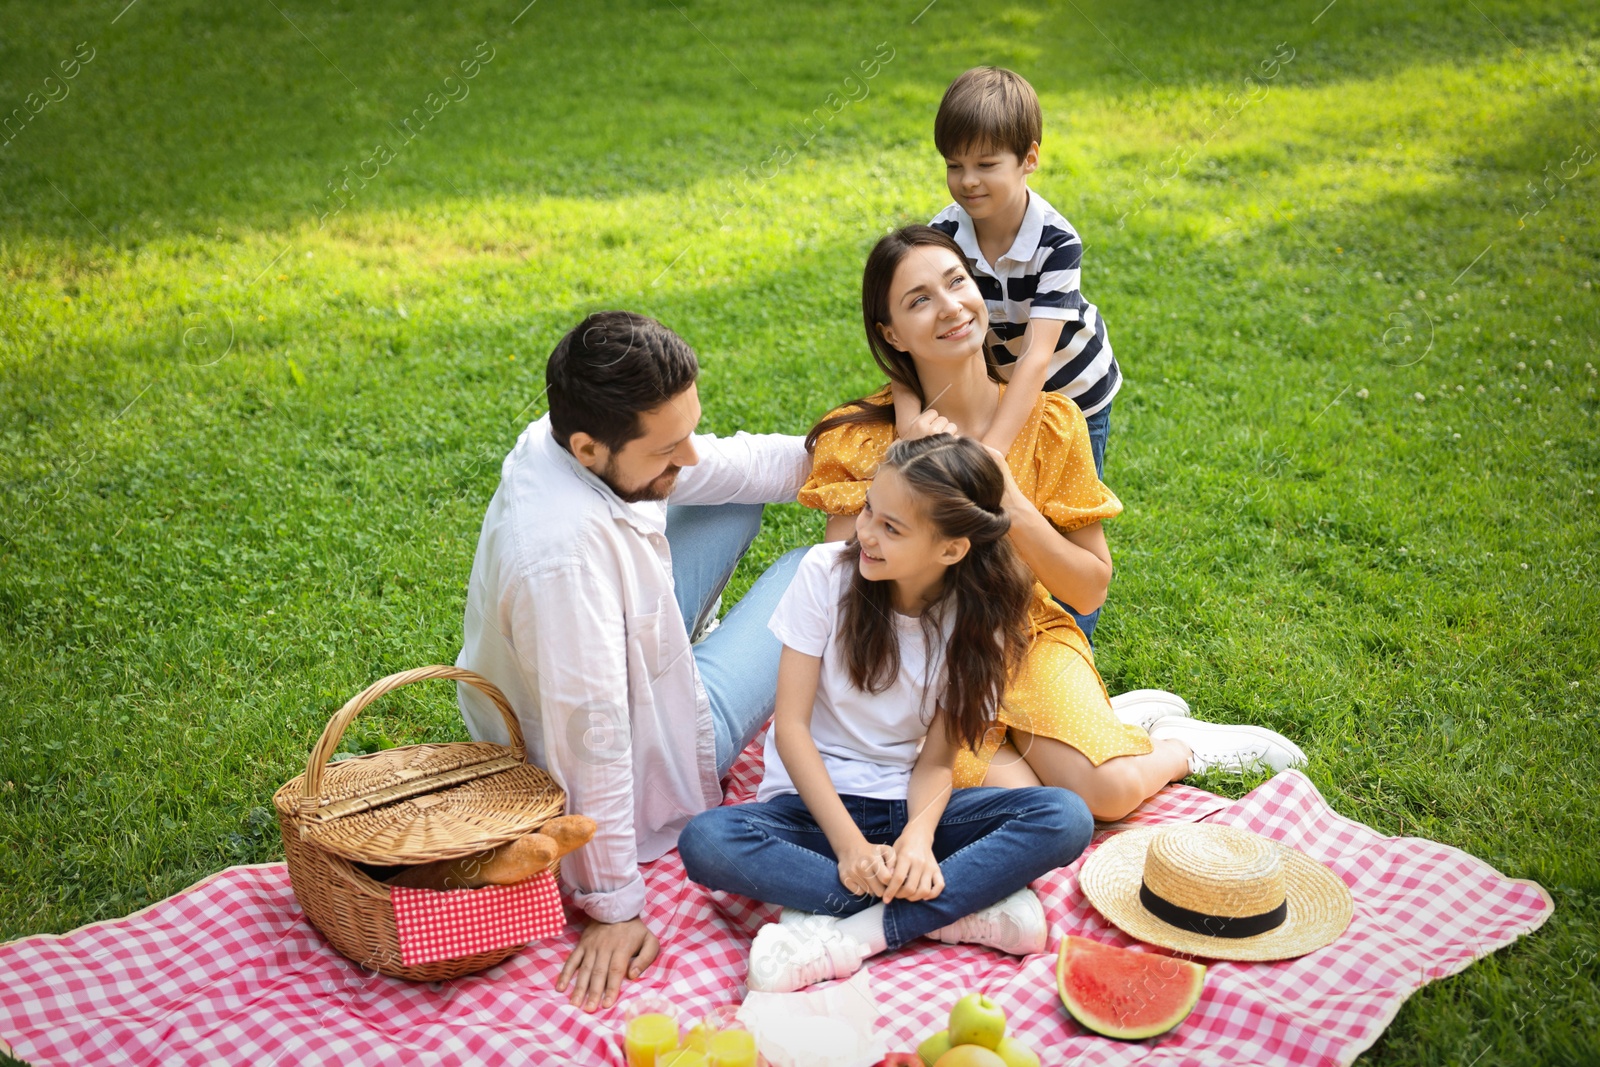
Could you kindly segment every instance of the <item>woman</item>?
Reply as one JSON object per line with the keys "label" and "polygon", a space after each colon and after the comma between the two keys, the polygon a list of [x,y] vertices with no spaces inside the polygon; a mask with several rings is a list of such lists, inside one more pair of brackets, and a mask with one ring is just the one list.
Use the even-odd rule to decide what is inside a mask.
{"label": "woman", "polygon": [[[1012,516],[1012,546],[1036,578],[1030,654],[1008,691],[997,726],[977,749],[963,748],[954,770],[955,787],[1052,785],[1078,792],[1098,820],[1118,821],[1169,782],[1209,768],[1241,768],[1260,762],[1275,770],[1304,764],[1304,753],[1282,736],[1258,727],[1214,725],[1189,718],[1187,705],[1173,695],[1146,691],[1114,706],[1094,666],[1090,645],[1059,601],[1086,612],[1103,604],[1113,568],[1101,522],[1121,512],[1122,504],[1096,477],[1085,420],[1075,403],[1054,393],[1042,393],[1001,465],[1006,471],[1005,511]],[[917,394],[925,409],[908,436],[947,432],[980,438],[994,418],[1005,383],[986,345],[989,311],[956,242],[931,226],[911,226],[884,236],[869,255],[863,279],[863,314],[869,348],[885,375]],[[829,513],[827,540],[848,538],[875,470],[895,437],[892,399],[888,388],[846,405],[818,422],[806,440],[814,455],[812,476],[799,496],[802,503]]]}

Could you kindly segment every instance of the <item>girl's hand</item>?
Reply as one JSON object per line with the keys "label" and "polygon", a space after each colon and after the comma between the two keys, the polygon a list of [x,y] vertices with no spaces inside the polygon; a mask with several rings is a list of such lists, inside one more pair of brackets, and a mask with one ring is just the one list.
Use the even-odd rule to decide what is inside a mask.
{"label": "girl's hand", "polygon": [[839,854],[838,863],[839,878],[846,890],[857,896],[868,895],[883,897],[896,864],[896,853],[890,845],[873,845],[863,839],[860,844]]}
{"label": "girl's hand", "polygon": [[931,407],[922,411],[898,436],[904,440],[912,440],[937,434],[957,434],[957,426]]}
{"label": "girl's hand", "polygon": [[919,838],[911,839],[902,836],[893,847],[894,863],[892,875],[881,897],[885,904],[896,898],[915,901],[935,898],[943,891],[944,881],[941,871],[932,851],[930,843]]}

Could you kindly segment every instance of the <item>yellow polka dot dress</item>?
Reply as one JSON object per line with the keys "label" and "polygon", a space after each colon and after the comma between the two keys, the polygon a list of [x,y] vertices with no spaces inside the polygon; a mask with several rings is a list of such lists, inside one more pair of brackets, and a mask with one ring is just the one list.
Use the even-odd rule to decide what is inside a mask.
{"label": "yellow polka dot dress", "polygon": [[[998,717],[1001,725],[991,729],[977,752],[962,750],[956,759],[954,783],[957,788],[980,785],[1008,726],[1071,745],[1097,766],[1114,756],[1149,753],[1153,748],[1145,730],[1116,719],[1087,640],[1071,615],[1057,604],[1042,585],[1035,582],[1032,615],[1033,641],[1024,667],[1013,680]],[[1123,504],[1096,476],[1086,422],[1075,402],[1056,393],[1042,393],[1006,457],[1019,489],[1059,531],[1067,532],[1119,514]],[[817,442],[811,477],[798,495],[801,504],[832,514],[857,514],[863,505],[868,485],[895,435],[891,423],[842,425],[826,433]],[[888,387],[868,399],[873,403],[891,404]]]}

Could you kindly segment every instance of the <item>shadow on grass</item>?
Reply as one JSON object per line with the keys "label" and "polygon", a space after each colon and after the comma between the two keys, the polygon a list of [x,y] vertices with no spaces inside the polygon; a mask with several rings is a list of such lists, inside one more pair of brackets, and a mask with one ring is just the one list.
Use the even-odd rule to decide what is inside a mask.
{"label": "shadow on grass", "polygon": [[[1505,56],[1518,46],[1565,44],[1580,35],[1580,8],[1485,5],[1515,46],[1476,13],[1447,4],[1333,7],[1313,26],[1310,11],[1263,10],[1245,2],[1177,8],[1147,1],[1115,10],[1088,4],[1052,12],[1023,6],[982,13],[947,4],[931,7],[911,26],[911,12],[836,4],[828,8],[663,7],[645,4],[533,8],[513,28],[511,7],[417,8],[373,18],[345,12],[300,13],[292,25],[269,6],[197,12],[144,5],[110,28],[98,7],[70,8],[24,26],[0,51],[7,100],[37,89],[25,72],[44,74],[82,38],[99,50],[68,96],[41,113],[0,152],[0,228],[11,235],[133,245],[158,233],[283,229],[352,202],[394,211],[425,208],[438,197],[493,190],[528,196],[607,198],[684,189],[712,173],[735,177],[816,129],[820,153],[927,141],[936,102],[952,75],[977,62],[1011,63],[1029,75],[1070,130],[1073,107],[1108,100],[1131,110],[1162,108],[1189,94],[1220,101],[1284,41],[1301,52],[1289,81],[1358,85],[1425,62],[1469,63]],[[877,55],[880,42],[893,54],[874,79],[853,89],[845,79]],[[396,157],[384,167],[368,163],[381,141]],[[833,115],[829,102],[866,92]],[[476,77],[463,82],[461,63],[476,63]],[[421,106],[423,121],[399,128]]]}

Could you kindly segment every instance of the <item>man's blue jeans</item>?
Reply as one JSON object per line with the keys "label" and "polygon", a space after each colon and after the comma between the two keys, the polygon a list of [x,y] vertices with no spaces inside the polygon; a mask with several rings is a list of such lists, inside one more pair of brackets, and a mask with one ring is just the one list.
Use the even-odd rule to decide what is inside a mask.
{"label": "man's blue jeans", "polygon": [[[995,903],[1039,877],[1076,859],[1090,843],[1094,821],[1082,799],[1068,790],[1046,787],[1012,789],[977,787],[953,791],[934,836],[933,851],[946,883],[938,897],[922,901],[893,900],[885,909],[884,931],[890,949]],[[702,885],[809,912],[845,917],[877,903],[876,896],[850,894],[839,879],[836,855],[800,796],[788,793],[764,802],[719,807],[696,814],[679,837],[679,853],[689,878]],[[907,802],[843,795],[841,799],[869,843],[893,845],[908,821]]]}
{"label": "man's blue jeans", "polygon": [[[768,620],[794,575],[806,548],[791,550],[771,565],[724,617],[717,629],[692,647],[697,669],[710,701],[716,744],[718,776],[726,776],[734,761],[772,714],[777,688],[777,671],[782,645],[767,628]],[[730,504],[710,506],[668,506],[666,534],[671,552],[675,596],[691,637],[711,614],[724,587],[760,530],[763,505]]]}
{"label": "man's blue jeans", "polygon": [[[1094,415],[1086,417],[1097,474],[1103,481],[1104,454],[1109,428],[1112,404],[1108,404]],[[1102,609],[1097,609],[1089,614],[1080,614],[1069,606],[1058,600],[1064,608],[1072,614],[1086,637],[1091,639]]]}

